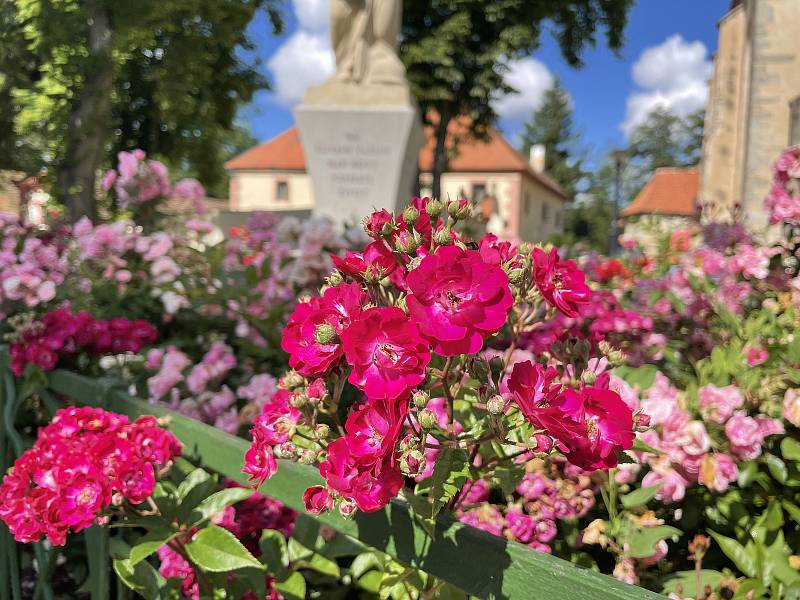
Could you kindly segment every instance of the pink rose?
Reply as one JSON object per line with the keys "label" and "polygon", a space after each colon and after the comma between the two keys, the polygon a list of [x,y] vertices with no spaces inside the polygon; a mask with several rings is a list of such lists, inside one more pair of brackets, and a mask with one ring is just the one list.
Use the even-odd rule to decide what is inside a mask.
{"label": "pink rose", "polygon": [[533,249],[532,255],[533,261],[533,274],[537,287],[545,300],[552,306],[556,307],[565,315],[569,317],[576,317],[580,306],[589,302],[591,292],[586,284],[583,272],[572,261],[561,261],[557,251],[554,247],[548,254],[538,247]]}
{"label": "pink rose", "polygon": [[764,437],[757,421],[749,416],[743,411],[737,411],[733,415],[727,422],[725,426],[725,432],[730,442],[731,452],[738,458],[742,460],[750,460],[755,458],[761,454],[761,447]]}
{"label": "pink rose", "polygon": [[783,417],[790,423],[796,427],[800,427],[800,393],[794,389],[787,389],[784,396],[783,405]]}
{"label": "pink rose", "polygon": [[730,484],[738,479],[738,468],[733,458],[726,454],[718,453],[716,454],[706,454],[702,460],[698,479],[699,483],[717,492],[723,492],[727,490]]}
{"label": "pink rose", "polygon": [[308,302],[298,304],[293,312],[285,329],[281,344],[282,349],[288,353],[290,366],[305,376],[321,376],[333,368],[343,353],[339,337],[359,314],[369,299],[358,283],[349,283],[327,289],[322,296],[313,298]]}
{"label": "pink rose", "polygon": [[746,361],[747,365],[753,367],[762,364],[768,360],[769,354],[767,350],[760,345],[752,346],[748,344],[745,348]]}
{"label": "pink rose", "polygon": [[513,302],[507,275],[498,266],[484,262],[479,252],[472,250],[465,250],[457,246],[446,246],[425,257],[417,268],[411,271],[406,278],[410,293],[407,297],[407,304],[411,317],[419,326],[421,332],[431,343],[436,353],[446,356],[477,352],[482,348],[484,339],[498,332],[504,325]]}
{"label": "pink rose", "polygon": [[397,398],[407,394],[425,378],[426,367],[430,359],[430,352],[427,345],[420,336],[417,326],[397,307],[369,308],[341,334],[342,345],[348,363],[353,367],[348,380],[366,394],[368,398]]}
{"label": "pink rose", "polygon": [[743,398],[740,391],[735,385],[731,385],[721,388],[710,384],[700,388],[698,391],[701,409],[708,414],[709,420],[715,423],[720,424],[724,423],[733,413],[737,409],[741,407],[743,403]]}

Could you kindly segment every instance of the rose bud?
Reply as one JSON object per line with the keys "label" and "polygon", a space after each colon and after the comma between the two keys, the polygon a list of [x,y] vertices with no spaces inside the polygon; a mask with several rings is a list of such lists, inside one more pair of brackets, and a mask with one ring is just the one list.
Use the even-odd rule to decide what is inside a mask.
{"label": "rose bud", "polygon": [[334,505],[334,501],[328,490],[324,487],[318,485],[307,488],[303,494],[303,501],[307,512],[316,515],[326,512],[332,509]]}
{"label": "rose bud", "polygon": [[433,239],[437,245],[442,246],[446,246],[452,244],[453,238],[450,229],[447,227],[443,227],[434,233]]}
{"label": "rose bud", "polygon": [[503,413],[505,406],[505,402],[504,398],[500,395],[495,395],[487,400],[486,405],[486,409],[489,414],[494,415],[499,415]]}
{"label": "rose bud", "polygon": [[354,501],[350,500],[343,499],[339,505],[339,511],[342,516],[346,518],[352,518],[358,508]]}
{"label": "rose bud", "polygon": [[406,475],[410,477],[415,477],[424,471],[426,464],[425,456],[418,450],[411,450],[401,456],[400,463],[400,470]]}
{"label": "rose bud", "polygon": [[402,214],[404,222],[408,223],[408,224],[413,226],[417,221],[419,217],[419,213],[418,209],[413,206],[409,206],[404,210]]}
{"label": "rose bud", "polygon": [[418,421],[421,428],[425,430],[429,430],[434,428],[438,426],[438,422],[435,414],[431,410],[426,408],[418,412]]}
{"label": "rose bud", "polygon": [[412,401],[415,407],[422,409],[426,407],[429,400],[429,395],[425,391],[419,390],[412,395]]}
{"label": "rose bud", "polygon": [[425,208],[426,212],[430,217],[434,218],[438,217],[441,213],[443,208],[442,202],[438,199],[431,199],[427,204]]}

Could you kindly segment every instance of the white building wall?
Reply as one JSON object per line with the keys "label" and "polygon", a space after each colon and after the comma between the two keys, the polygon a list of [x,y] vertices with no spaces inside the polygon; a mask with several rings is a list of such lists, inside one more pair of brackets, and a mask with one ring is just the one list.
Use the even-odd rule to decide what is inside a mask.
{"label": "white building wall", "polygon": [[[287,171],[236,171],[231,174],[230,189],[231,210],[241,211],[264,210],[270,211],[307,210],[313,208],[314,202],[311,181],[307,174]],[[286,183],[287,199],[283,200],[278,198],[279,183]]]}

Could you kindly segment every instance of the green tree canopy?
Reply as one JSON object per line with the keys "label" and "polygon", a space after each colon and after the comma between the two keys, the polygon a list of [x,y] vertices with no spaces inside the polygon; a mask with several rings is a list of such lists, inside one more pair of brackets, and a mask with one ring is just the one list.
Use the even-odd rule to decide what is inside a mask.
{"label": "green tree canopy", "polygon": [[[213,190],[223,182],[226,138],[233,131],[237,109],[267,85],[256,60],[245,59],[252,47],[246,29],[258,10],[266,10],[277,33],[282,27],[277,0],[227,0],[213,3],[206,0],[138,0],[134,2],[107,0],[16,0],[3,4],[13,6],[14,14],[0,20],[0,56],[5,52],[5,39],[23,40],[21,47],[30,53],[28,79],[18,78],[9,95],[14,103],[14,133],[16,140],[37,140],[38,155],[50,161],[56,176],[58,196],[67,204],[73,218],[94,212],[95,175],[102,163],[110,163],[116,151],[139,147],[198,177]],[[5,108],[0,87],[0,114]],[[8,159],[0,153],[0,162]]]}
{"label": "green tree canopy", "polygon": [[552,87],[546,91],[541,105],[534,112],[530,121],[525,124],[521,137],[522,143],[521,150],[524,156],[528,156],[531,147],[539,143],[545,147],[545,172],[561,185],[569,198],[573,199],[585,175],[583,165],[585,153],[580,149],[580,135],[574,129],[572,100],[557,78]]}
{"label": "green tree canopy", "polygon": [[542,29],[546,27],[553,32],[568,64],[581,66],[581,54],[586,45],[595,45],[598,31],[604,31],[609,46],[616,50],[622,45],[622,35],[632,0],[464,0],[429,0],[421,2],[407,0],[404,4],[401,55],[407,68],[408,76],[424,115],[435,127],[437,144],[434,156],[433,195],[439,195],[441,177],[447,162],[446,131],[450,122],[461,117],[469,118],[471,135],[482,137],[497,118],[491,100],[515,91],[504,82],[508,61],[528,56],[538,45]]}

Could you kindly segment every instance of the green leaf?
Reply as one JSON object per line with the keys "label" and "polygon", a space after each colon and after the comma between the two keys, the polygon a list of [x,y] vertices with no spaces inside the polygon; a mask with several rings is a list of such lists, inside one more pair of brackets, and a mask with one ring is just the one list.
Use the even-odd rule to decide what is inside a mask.
{"label": "green leaf", "polygon": [[250,497],[253,493],[253,489],[238,487],[230,487],[213,494],[202,501],[193,509],[190,516],[192,521],[196,524],[201,521],[219,513],[225,508]]}
{"label": "green leaf", "polygon": [[176,498],[178,502],[183,502],[190,492],[199,485],[204,482],[212,480],[210,474],[201,468],[196,468],[185,477],[178,486],[176,493]]}
{"label": "green leaf", "polygon": [[771,454],[766,454],[764,457],[769,470],[775,480],[782,484],[786,482],[788,475],[788,470],[783,460]]}
{"label": "green leaf", "polygon": [[647,444],[638,437],[634,439],[633,445],[631,449],[636,452],[645,452],[653,454],[659,454],[659,451]]}
{"label": "green leaf", "polygon": [[287,567],[289,563],[286,541],[282,533],[274,530],[265,529],[262,534],[260,542],[261,553],[261,560],[267,567],[268,571],[277,575],[283,569]]}
{"label": "green leaf", "polygon": [[739,472],[737,482],[740,487],[744,488],[749,486],[755,478],[758,472],[758,465],[755,461],[747,461],[739,465]]}
{"label": "green leaf", "polygon": [[783,596],[783,600],[800,600],[800,582],[796,582],[786,588]]}
{"label": "green leaf", "polygon": [[176,499],[179,504],[175,515],[180,523],[188,523],[192,512],[203,500],[207,498],[213,493],[217,486],[215,479],[202,469],[196,469],[190,473],[180,484],[176,492]]}
{"label": "green leaf", "polygon": [[372,570],[383,571],[385,565],[385,561],[377,552],[371,551],[359,555],[354,559],[350,567],[351,576],[355,579],[359,579],[367,572]]}
{"label": "green leaf", "polygon": [[439,453],[431,479],[431,487],[430,496],[434,503],[432,516],[436,515],[443,506],[458,493],[461,487],[469,477],[468,455],[465,450],[456,448],[444,447]]}
{"label": "green leaf", "polygon": [[165,525],[149,531],[138,540],[136,544],[131,547],[128,560],[132,567],[151,555],[164,545],[179,535],[180,533]]}
{"label": "green leaf", "polygon": [[202,569],[211,572],[221,572],[230,571],[245,567],[252,567],[264,570],[264,565],[251,554],[232,533],[215,525],[211,525],[199,531],[185,546],[190,559]]}
{"label": "green leaf", "polygon": [[655,495],[662,486],[662,483],[656,485],[640,488],[628,494],[621,496],[620,500],[621,500],[623,506],[628,509],[646,505]]}
{"label": "green leaf", "polygon": [[315,552],[310,559],[303,560],[296,563],[295,568],[299,569],[308,568],[324,575],[328,575],[338,579],[340,576],[340,570],[337,563]]}
{"label": "green leaf", "polygon": [[791,519],[800,525],[800,507],[793,503],[787,500],[782,500],[782,505],[783,507],[789,515]]}
{"label": "green leaf", "polygon": [[135,566],[130,564],[130,560],[120,559],[114,559],[113,566],[115,572],[119,578],[127,587],[143,597],[147,600],[159,600],[161,597],[161,589],[166,583],[163,577],[147,562],[141,562]]}
{"label": "green leaf", "polygon": [[681,534],[681,530],[670,526],[662,525],[660,526],[635,529],[628,537],[629,552],[632,557],[637,558],[642,558],[652,556],[656,551],[655,547],[658,542],[664,539]]}
{"label": "green leaf", "polygon": [[790,437],[785,437],[780,444],[781,453],[784,459],[793,461],[800,462],[800,441]]}
{"label": "green leaf", "polygon": [[292,532],[292,538],[296,539],[301,544],[307,548],[311,549],[315,549],[320,529],[320,523],[316,520],[305,514],[299,514]]}
{"label": "green leaf", "polygon": [[722,535],[709,529],[709,533],[719,546],[725,555],[735,564],[738,569],[748,577],[756,577],[755,557],[737,541]]}
{"label": "green leaf", "polygon": [[[696,590],[696,585],[697,579],[695,570],[688,570],[674,573],[665,579],[663,585],[662,593],[666,594],[673,593],[677,594],[679,590],[684,597],[690,597],[694,598],[698,597]],[[706,586],[710,586],[712,590],[716,589],[723,577],[723,573],[714,570],[702,569],[700,573],[700,581],[701,589],[701,594]]]}
{"label": "green leaf", "polygon": [[658,370],[656,366],[647,364],[636,368],[626,366],[614,368],[614,373],[623,379],[632,386],[638,386],[640,391],[644,391],[650,388],[653,384],[656,374]]}
{"label": "green leaf", "polygon": [[518,466],[497,466],[494,471],[494,475],[500,486],[502,493],[506,496],[513,494],[517,486],[521,481],[525,473],[524,469]]}
{"label": "green leaf", "polygon": [[432,538],[435,534],[435,523],[434,503],[431,497],[416,494],[404,487],[401,491],[402,496],[410,506],[412,513],[423,528]]}
{"label": "green leaf", "polygon": [[306,581],[300,573],[294,572],[284,582],[276,582],[275,587],[287,600],[304,600],[306,595]]}

